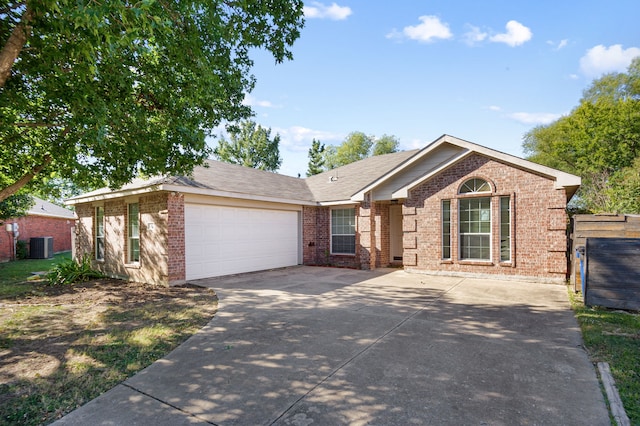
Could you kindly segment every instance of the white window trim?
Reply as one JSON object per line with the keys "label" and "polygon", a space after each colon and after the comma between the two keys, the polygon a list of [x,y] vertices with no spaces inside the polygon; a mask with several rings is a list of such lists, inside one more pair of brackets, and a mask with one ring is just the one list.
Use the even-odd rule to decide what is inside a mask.
{"label": "white window trim", "polygon": [[[493,244],[494,240],[493,223],[493,198],[490,192],[483,192],[481,193],[477,193],[479,196],[459,198],[457,203],[458,215],[458,230],[457,234],[458,242],[458,259],[462,262],[480,262],[491,263],[493,260]],[[489,259],[475,258],[465,258],[463,255],[462,235],[487,235],[487,233],[475,233],[463,234],[461,231],[461,212],[460,203],[463,201],[478,199],[481,198],[487,198],[489,201],[489,220],[490,232],[488,233],[489,237]]]}
{"label": "white window trim", "polygon": [[[451,229],[452,230],[452,199],[442,199],[441,202],[441,260],[446,261],[451,261],[453,258],[452,247],[453,249]],[[449,257],[444,257],[444,247],[445,249],[444,241],[445,237],[444,222],[444,203],[448,201],[449,207],[449,216],[448,220],[449,224],[449,242],[448,246],[449,250]]]}
{"label": "white window trim", "polygon": [[[330,244],[329,251],[331,255],[354,256],[356,255],[356,251],[355,240],[357,233],[357,229],[355,229],[353,234],[333,234],[333,211],[338,210],[354,210],[354,224],[357,227],[356,209],[355,206],[345,206],[343,207],[330,208],[329,218],[329,222]],[[333,251],[333,240],[334,236],[354,236],[354,253],[336,252]]]}
{"label": "white window trim", "polygon": [[[104,255],[106,250],[105,243],[105,217],[104,206],[98,206],[94,208],[95,216],[94,242],[95,247],[94,248],[94,255],[96,260],[100,262],[105,262],[105,257]],[[98,212],[101,208],[102,212],[102,235],[98,235],[99,224],[98,221],[99,217]],[[101,257],[98,256],[98,246],[99,248],[98,240],[101,239],[102,241],[103,256]]]}
{"label": "white window trim", "polygon": [[503,264],[513,264],[514,254],[513,246],[514,238],[514,229],[513,206],[513,197],[509,195],[501,195],[499,198],[500,202],[499,209],[499,238],[501,244],[502,238],[502,198],[508,198],[509,202],[509,260],[502,260],[502,248],[500,243],[500,251],[499,262]]}
{"label": "white window trim", "polygon": [[[133,202],[127,204],[127,264],[139,264],[140,260],[140,206],[139,202]],[[130,206],[134,204],[138,205],[138,234],[137,238],[132,238],[130,235],[131,226],[130,217]],[[133,253],[131,241],[135,239],[139,240],[138,241],[138,260],[132,260]]]}

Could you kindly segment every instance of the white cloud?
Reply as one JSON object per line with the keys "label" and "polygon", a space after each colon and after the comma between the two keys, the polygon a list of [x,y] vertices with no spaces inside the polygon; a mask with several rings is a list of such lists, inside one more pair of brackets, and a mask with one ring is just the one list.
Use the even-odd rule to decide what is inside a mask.
{"label": "white cloud", "polygon": [[488,34],[485,32],[481,31],[481,29],[472,25],[467,24],[466,26],[469,30],[465,33],[463,35],[462,39],[467,45],[472,46],[477,44],[483,41],[487,38]]}
{"label": "white cloud", "polygon": [[346,19],[352,12],[351,8],[347,6],[338,6],[335,2],[330,5],[326,5],[319,2],[310,2],[310,6],[304,6],[303,11],[305,18],[312,19],[316,18],[319,19],[342,20]]}
{"label": "white cloud", "polygon": [[548,124],[556,120],[562,116],[562,114],[546,113],[538,113],[518,112],[507,114],[507,117],[514,120],[524,124],[531,125],[543,125]]}
{"label": "white cloud", "polygon": [[453,37],[453,35],[450,30],[448,24],[441,22],[438,17],[431,15],[419,16],[420,24],[413,26],[407,26],[400,32],[394,29],[391,33],[387,34],[387,38],[406,38],[425,43],[433,42],[437,39],[449,39]]}
{"label": "white cloud", "polygon": [[272,135],[276,134],[280,134],[282,147],[288,151],[297,152],[307,152],[311,145],[313,139],[319,140],[319,141],[327,146],[329,145],[341,143],[345,136],[344,134],[340,134],[327,131],[316,130],[300,126],[294,126],[287,128],[272,128]]}
{"label": "white cloud", "polygon": [[491,111],[495,111],[497,112],[502,111],[502,108],[498,106],[492,105],[487,108]]}
{"label": "white cloud", "polygon": [[559,42],[556,42],[552,40],[548,40],[546,43],[554,48],[555,51],[560,50],[564,48],[568,45],[569,40],[568,39],[564,39]]}
{"label": "white cloud", "polygon": [[528,41],[532,38],[532,33],[530,29],[522,24],[514,20],[507,21],[506,28],[507,32],[495,35],[490,37],[489,40],[493,42],[504,43],[512,47],[520,45]]}
{"label": "white cloud", "polygon": [[259,100],[249,94],[245,94],[245,97],[243,101],[243,105],[252,106],[252,107],[257,106],[267,108],[279,108],[279,106],[274,105],[271,101],[265,100]]}
{"label": "white cloud", "polygon": [[640,55],[640,48],[634,47],[623,49],[621,44],[617,44],[607,47],[602,45],[598,45],[588,50],[584,56],[580,60],[580,68],[583,74],[589,77],[598,77],[604,73],[615,72],[624,72],[634,58]]}

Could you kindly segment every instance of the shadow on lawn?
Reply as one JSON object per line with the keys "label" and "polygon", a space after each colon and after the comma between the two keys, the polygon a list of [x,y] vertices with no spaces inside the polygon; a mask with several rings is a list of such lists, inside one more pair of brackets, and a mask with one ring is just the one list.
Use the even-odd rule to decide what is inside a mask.
{"label": "shadow on lawn", "polygon": [[159,288],[112,280],[101,280],[70,287],[48,288],[45,295],[27,297],[12,303],[4,303],[0,321],[3,336],[0,342],[0,424],[40,424],[49,422],[87,402],[166,354],[206,324],[214,315],[218,299],[211,290],[190,286],[179,288]]}

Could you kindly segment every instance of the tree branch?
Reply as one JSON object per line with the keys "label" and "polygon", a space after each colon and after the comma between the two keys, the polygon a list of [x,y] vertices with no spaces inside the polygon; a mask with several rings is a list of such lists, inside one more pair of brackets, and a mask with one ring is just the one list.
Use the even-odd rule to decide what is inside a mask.
{"label": "tree branch", "polygon": [[0,88],[3,88],[10,75],[12,67],[19,55],[26,42],[30,32],[30,27],[29,25],[34,16],[34,13],[27,3],[26,8],[21,20],[14,28],[9,38],[0,53]]}
{"label": "tree branch", "polygon": [[26,5],[26,1],[21,1],[16,3],[10,4],[0,10],[0,15],[7,15],[11,13],[13,11],[17,9]]}
{"label": "tree branch", "polygon": [[30,181],[39,173],[46,167],[50,164],[52,160],[51,156],[47,154],[44,158],[42,163],[38,165],[33,167],[30,171],[26,173],[18,180],[12,184],[0,190],[0,202],[3,201],[10,196],[14,194],[23,187]]}

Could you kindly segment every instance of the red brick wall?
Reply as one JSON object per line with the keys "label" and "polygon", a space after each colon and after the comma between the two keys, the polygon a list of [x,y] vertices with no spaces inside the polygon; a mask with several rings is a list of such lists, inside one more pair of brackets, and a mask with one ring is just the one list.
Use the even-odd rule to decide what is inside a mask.
{"label": "red brick wall", "polygon": [[389,204],[385,203],[376,203],[375,214],[375,245],[376,259],[375,266],[376,268],[388,266],[391,262],[390,253],[390,227]]}
{"label": "red brick wall", "polygon": [[167,199],[167,232],[168,250],[167,254],[168,270],[168,280],[170,284],[176,284],[184,282],[186,278],[185,251],[185,223],[184,198],[182,194],[170,193]]}
{"label": "red brick wall", "polygon": [[355,252],[359,254],[359,268],[367,270],[375,266],[375,251],[371,249],[373,248],[372,240],[375,236],[375,226],[372,227],[374,224],[372,216],[375,216],[375,205],[370,202],[370,194],[366,194],[365,199],[357,209],[356,222],[357,233],[356,238],[357,243]]}
{"label": "red brick wall", "polygon": [[[170,214],[174,212],[184,215],[184,209],[180,210],[181,198],[165,192],[156,192],[139,197],[129,197],[93,203],[80,204],[75,207],[78,218],[76,230],[77,258],[87,254],[95,259],[94,235],[95,219],[95,207],[100,205],[104,206],[105,226],[105,261],[94,261],[94,267],[111,276],[136,281],[164,285],[184,279],[184,255],[182,257],[182,272],[178,261],[173,255],[171,275],[169,268],[168,240],[170,233],[168,229]],[[134,264],[128,263],[127,244],[127,204],[139,202],[140,222],[140,262]],[[184,233],[179,236],[179,228],[174,224],[171,236],[175,238],[174,246],[182,244],[182,253],[184,254]],[[184,221],[178,217],[174,220]]]}
{"label": "red brick wall", "polygon": [[11,223],[17,223],[19,226],[19,235],[18,240],[25,241],[29,250],[29,243],[31,238],[36,237],[53,237],[53,249],[55,253],[67,251],[71,251],[71,230],[75,224],[75,219],[54,218],[45,216],[29,215],[20,218],[4,220],[0,230],[0,261],[5,261],[13,258],[12,234],[6,231],[6,224]]}
{"label": "red brick wall", "polygon": [[[331,254],[330,246],[331,242],[330,220],[331,210],[329,207],[310,207],[304,206],[303,211],[303,264],[308,265],[328,265],[355,268],[360,267],[358,255],[335,255]],[[356,234],[356,254],[359,250],[358,237]]]}
{"label": "red brick wall", "polygon": [[[554,189],[554,181],[478,155],[473,155],[412,190],[403,207],[404,265],[408,269],[443,272],[478,274],[496,274],[538,278],[558,282],[566,280],[566,197],[564,189]],[[473,176],[487,180],[492,185],[492,259],[488,262],[471,262],[458,259],[458,212],[459,188],[462,183]],[[512,262],[500,263],[499,221],[499,196],[511,196],[512,210]],[[443,199],[451,199],[452,245],[452,259],[448,261],[441,260],[441,203]]]}

